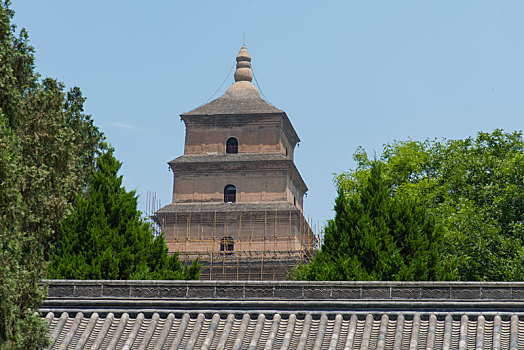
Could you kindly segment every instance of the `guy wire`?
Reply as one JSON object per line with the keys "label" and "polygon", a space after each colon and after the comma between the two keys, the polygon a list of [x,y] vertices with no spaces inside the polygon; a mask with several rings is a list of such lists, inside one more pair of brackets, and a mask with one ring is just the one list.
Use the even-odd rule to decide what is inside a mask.
{"label": "guy wire", "polygon": [[208,102],[217,94],[224,84],[231,74],[232,71],[236,63],[236,61],[234,61],[227,75],[220,85],[218,89],[211,95],[211,97],[206,100],[202,105],[206,104]]}
{"label": "guy wire", "polygon": [[252,73],[253,71],[253,76],[256,84],[262,96],[266,102],[267,102],[274,107],[277,108],[277,107],[273,105],[265,95],[262,90],[260,86],[256,77],[255,72],[253,68],[254,67],[251,67]]}

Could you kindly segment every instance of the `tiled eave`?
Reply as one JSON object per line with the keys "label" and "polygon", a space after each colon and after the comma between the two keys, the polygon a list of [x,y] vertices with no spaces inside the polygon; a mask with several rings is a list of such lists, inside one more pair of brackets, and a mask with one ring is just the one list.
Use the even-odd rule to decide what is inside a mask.
{"label": "tiled eave", "polygon": [[524,345],[524,283],[414,282],[299,282],[131,281],[64,281],[43,281],[49,288],[49,295],[41,309],[42,316],[50,326],[49,333],[55,348],[126,349],[379,349],[452,349],[487,348],[518,349]]}

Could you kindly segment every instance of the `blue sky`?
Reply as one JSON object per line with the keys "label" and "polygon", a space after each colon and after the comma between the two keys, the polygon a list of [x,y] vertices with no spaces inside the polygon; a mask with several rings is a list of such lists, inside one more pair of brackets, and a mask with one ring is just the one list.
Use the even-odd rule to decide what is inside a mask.
{"label": "blue sky", "polygon": [[[309,188],[304,213],[321,224],[333,216],[334,196],[333,175],[355,167],[352,155],[359,145],[380,156],[383,144],[396,140],[436,138],[463,138],[498,128],[510,131],[523,129],[524,115],[524,0],[357,1],[128,1],[14,0],[15,24],[28,29],[32,44],[36,49],[36,69],[44,76],[56,78],[70,87],[79,86],[87,98],[86,109],[114,147],[118,158],[123,162],[122,172],[126,188],[137,190],[144,210],[147,190],[155,192],[164,206],[171,201],[172,173],[168,171],[167,162],[183,153],[185,127],[178,116],[200,105],[210,98],[226,77],[241,46],[244,31],[256,78],[267,100],[287,113],[302,140],[295,153],[295,161]],[[221,95],[234,80],[231,75],[215,98]]]}

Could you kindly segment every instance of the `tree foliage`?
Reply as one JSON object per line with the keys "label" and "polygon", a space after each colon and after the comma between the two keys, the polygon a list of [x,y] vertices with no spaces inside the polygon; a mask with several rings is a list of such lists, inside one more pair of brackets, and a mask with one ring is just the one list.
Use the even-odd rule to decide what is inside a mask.
{"label": "tree foliage", "polygon": [[382,174],[382,163],[373,161],[368,174],[349,191],[339,187],[335,207],[336,217],[329,221],[325,229],[324,242],[319,252],[310,264],[299,267],[295,272],[295,279],[318,280],[433,280],[452,279],[454,275],[453,267],[451,263],[441,261],[439,248],[443,238],[443,233],[426,210],[416,199],[392,196],[392,185]]}
{"label": "tree foliage", "polygon": [[[462,280],[474,280],[511,281],[524,279],[524,141],[521,132],[506,133],[501,130],[495,130],[491,133],[481,132],[475,137],[462,140],[398,141],[385,145],[381,160],[385,178],[391,183],[396,197],[415,198],[421,202],[444,230],[444,244],[443,259],[454,259],[458,265],[458,277]],[[357,169],[337,176],[337,185],[346,192],[353,192],[368,175],[373,165],[364,150],[359,149],[354,156],[358,164]]]}
{"label": "tree foliage", "polygon": [[96,170],[91,179],[86,193],[78,196],[75,210],[63,221],[60,230],[60,239],[51,258],[51,264],[48,271],[48,277],[53,278],[82,279],[196,279],[199,274],[199,266],[195,261],[190,267],[182,266],[176,254],[170,256],[162,236],[154,237],[150,225],[141,219],[141,214],[137,209],[137,198],[134,191],[127,192],[122,185],[122,176],[117,175],[121,163],[114,158],[112,148],[97,159]]}
{"label": "tree foliage", "polygon": [[27,32],[22,29],[17,36],[15,26],[11,24],[14,13],[9,7],[9,1],[1,1],[0,6],[0,348],[42,348],[47,342],[45,326],[34,313],[38,308],[45,291],[37,284],[44,275],[46,255],[54,241],[60,222],[71,208],[77,192],[85,186],[94,166],[94,159],[100,147],[103,136],[93,124],[91,118],[83,113],[84,100],[78,87],[66,92],[63,84],[51,79],[40,79],[34,68],[34,49],[29,45]]}

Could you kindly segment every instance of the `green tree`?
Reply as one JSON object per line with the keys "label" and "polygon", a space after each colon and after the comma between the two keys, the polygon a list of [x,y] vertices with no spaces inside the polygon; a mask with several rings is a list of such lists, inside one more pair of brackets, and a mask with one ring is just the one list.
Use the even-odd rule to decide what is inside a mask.
{"label": "green tree", "polygon": [[43,269],[41,265],[36,265],[37,271],[32,270],[25,262],[27,254],[26,245],[35,239],[31,236],[23,234],[22,225],[24,204],[20,193],[19,184],[22,179],[19,169],[20,163],[19,142],[7,125],[5,116],[0,113],[0,349],[44,348],[47,344],[47,331],[43,323],[34,313],[37,309],[40,301],[43,296],[43,290],[36,285]]}
{"label": "green tree", "polygon": [[449,262],[441,262],[440,249],[443,237],[443,232],[417,200],[409,198],[392,197],[392,185],[382,176],[382,164],[373,161],[368,175],[350,191],[345,191],[339,186],[335,207],[336,217],[329,221],[325,230],[324,241],[320,251],[310,264],[298,268],[295,273],[295,279],[316,280],[435,280],[450,279],[454,277],[453,265]]}
{"label": "green tree", "polygon": [[189,266],[183,266],[178,259],[177,254],[170,256],[162,236],[154,237],[150,225],[141,218],[141,214],[137,209],[137,198],[134,191],[127,192],[122,185],[122,176],[117,176],[121,163],[112,155],[114,150],[110,149],[97,159],[96,170],[91,179],[86,193],[77,197],[76,209],[62,222],[59,241],[52,256],[48,274],[49,278],[86,279],[196,279],[199,274],[199,265],[195,262]]}
{"label": "green tree", "polygon": [[62,84],[52,79],[41,79],[34,69],[34,49],[29,45],[27,32],[22,29],[17,36],[15,26],[10,23],[15,13],[9,8],[9,1],[0,1],[0,8],[0,330],[0,348],[36,349],[44,347],[47,341],[46,326],[35,314],[45,293],[39,282],[45,273],[46,258],[62,220],[71,208],[77,192],[85,186],[94,166],[94,159],[100,147],[103,136],[93,124],[91,118],[83,113],[83,98],[79,89],[75,88],[66,93]]}
{"label": "green tree", "polygon": [[[511,281],[524,279],[524,141],[521,132],[504,133],[501,129],[490,133],[480,132],[475,139],[454,140],[398,141],[385,145],[381,160],[385,178],[392,183],[395,197],[416,198],[421,202],[444,230],[444,259],[452,259],[458,263],[458,277],[462,280],[476,280]],[[337,176],[337,185],[346,191],[352,191],[369,173],[373,163],[364,150],[359,149],[354,156],[358,164],[357,169]]]}

